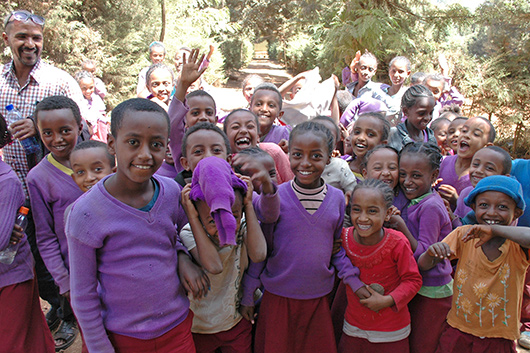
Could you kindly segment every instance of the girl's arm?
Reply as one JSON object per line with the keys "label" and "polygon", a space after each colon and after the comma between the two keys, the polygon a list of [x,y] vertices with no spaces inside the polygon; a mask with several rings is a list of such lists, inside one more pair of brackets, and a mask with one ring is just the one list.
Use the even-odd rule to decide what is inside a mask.
{"label": "girl's arm", "polygon": [[11,178],[2,181],[0,184],[0,250],[4,249],[8,246],[15,223],[16,216],[18,209],[24,204],[24,198],[21,184],[16,178]]}
{"label": "girl's arm", "polygon": [[405,222],[401,216],[399,210],[393,205],[393,213],[390,219],[389,223],[389,227],[393,229],[397,230],[404,234],[408,240],[410,245],[413,252],[417,249],[418,243],[408,228]]}
{"label": "girl's arm", "polygon": [[206,67],[200,68],[204,58],[204,54],[199,57],[199,50],[194,48],[187,59],[185,53],[183,57],[183,62],[181,74],[176,88],[175,97],[182,102],[184,102],[188,88],[194,82],[201,76],[206,69]]}
{"label": "girl's arm", "polygon": [[248,187],[247,193],[244,200],[244,207],[247,230],[244,240],[247,248],[250,259],[254,262],[261,262],[265,260],[267,252],[267,245],[261,228],[254,210],[253,203],[252,205],[253,190],[252,183],[249,177],[243,176],[240,178],[247,183]]}
{"label": "girl's arm", "polygon": [[278,88],[278,90],[283,98],[285,98],[285,95],[295,86],[297,82],[303,79],[305,79],[307,73],[308,73],[313,70],[310,70],[303,72],[290,79],[283,84]]}
{"label": "girl's arm", "polygon": [[191,188],[190,183],[183,188],[181,193],[182,199],[182,205],[187,215],[196,244],[197,251],[192,253],[200,265],[209,272],[213,274],[220,274],[224,268],[216,247],[206,233],[202,224],[199,218],[199,215],[192,201],[190,200],[189,195]]}
{"label": "girl's arm", "polygon": [[462,238],[463,242],[466,242],[476,238],[480,240],[475,245],[477,248],[485,243],[494,237],[501,237],[512,241],[527,249],[530,248],[530,227],[518,227],[499,225],[473,225]]}
{"label": "girl's arm", "polygon": [[419,224],[418,229],[417,246],[413,256],[418,259],[420,255],[424,253],[430,246],[440,240],[442,229],[446,221],[450,223],[445,207],[440,207],[436,206],[430,207],[426,203],[421,211],[419,212],[418,219]]}

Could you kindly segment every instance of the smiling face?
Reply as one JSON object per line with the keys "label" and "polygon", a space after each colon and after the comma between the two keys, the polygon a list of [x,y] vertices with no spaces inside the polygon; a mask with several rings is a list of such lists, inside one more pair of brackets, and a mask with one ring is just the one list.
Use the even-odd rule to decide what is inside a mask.
{"label": "smiling face", "polygon": [[376,72],[377,68],[377,63],[375,59],[371,57],[361,57],[356,67],[352,69],[352,73],[358,73],[358,79],[359,83],[365,84],[365,83],[369,82]]}
{"label": "smiling face", "polygon": [[79,85],[83,94],[83,95],[87,100],[91,100],[91,97],[94,91],[94,79],[90,78],[84,78],[80,80],[79,81]]}
{"label": "smiling face", "polygon": [[509,225],[523,213],[520,209],[516,208],[516,203],[510,196],[498,191],[486,191],[476,196],[472,207],[475,212],[476,219],[479,224],[483,224],[492,225],[496,224],[503,225]]}
{"label": "smiling face", "polygon": [[432,184],[436,179],[438,175],[438,169],[433,170],[429,162],[427,157],[421,154],[411,153],[402,154],[399,164],[399,180],[401,188],[407,199],[411,200],[419,197],[429,192]]}
{"label": "smiling face", "polygon": [[206,96],[193,96],[186,100],[189,107],[189,111],[186,115],[186,127],[188,128],[193,126],[199,122],[209,122],[215,124],[217,121],[215,105],[214,101],[210,97]]}
{"label": "smiling face", "polygon": [[458,138],[458,156],[462,158],[473,158],[474,154],[485,146],[489,144],[488,142],[490,131],[490,127],[487,122],[480,118],[470,118],[464,123],[459,137]]}
{"label": "smiling face", "polygon": [[363,171],[363,175],[365,179],[377,179],[382,181],[387,184],[393,189],[396,187],[399,181],[399,173],[398,156],[396,152],[386,148],[381,148],[371,154],[367,163],[366,167]]}
{"label": "smiling face", "polygon": [[108,156],[107,150],[101,147],[96,147],[73,151],[70,157],[70,161],[73,172],[72,177],[75,182],[83,192],[87,191],[100,180],[113,172]]}
{"label": "smiling face", "polygon": [[117,163],[117,171],[116,176],[122,186],[148,183],[151,177],[161,165],[165,157],[169,131],[167,120],[162,114],[157,112],[128,110],[123,113],[124,114],[121,126],[118,131],[116,136],[110,135],[108,142],[110,152],[116,155]]}
{"label": "smiling face", "polygon": [[165,49],[159,46],[153,46],[150,51],[150,59],[154,65],[155,64],[162,63],[165,57]]}
{"label": "smiling face", "polygon": [[230,115],[228,121],[225,120],[226,128],[226,133],[230,142],[232,152],[236,153],[246,148],[257,145],[258,139],[258,127],[255,116],[251,113],[247,111],[239,111]]}
{"label": "smiling face", "polygon": [[321,186],[321,175],[325,167],[329,163],[330,157],[330,152],[325,141],[323,136],[310,133],[299,133],[291,138],[289,146],[289,159],[292,170],[295,176],[295,181],[300,187],[308,189],[313,189]]}
{"label": "smiling face", "polygon": [[243,95],[247,101],[249,103],[250,103],[254,92],[254,89],[260,84],[264,82],[263,80],[257,77],[252,77],[246,84],[242,91]]}
{"label": "smiling face", "polygon": [[384,198],[381,192],[376,189],[366,188],[361,188],[355,191],[351,197],[351,208],[350,215],[352,224],[355,229],[354,234],[358,243],[365,245],[376,245],[383,237],[384,233],[382,229],[384,222],[390,218],[389,210],[386,206]]}
{"label": "smiling face", "polygon": [[433,130],[435,138],[436,138],[438,146],[444,154],[447,150],[451,150],[447,142],[448,132],[448,127],[449,129],[450,122],[447,121],[443,121],[438,124],[436,129]]}
{"label": "smiling face", "polygon": [[483,148],[475,153],[473,157],[471,165],[469,169],[469,174],[471,183],[474,188],[480,180],[488,176],[496,175],[500,175],[504,174],[504,156],[494,150],[487,148]]}
{"label": "smiling face", "polygon": [[148,86],[147,88],[152,95],[161,101],[165,103],[169,102],[170,95],[173,88],[173,79],[171,74],[168,70],[162,69],[156,69],[151,73]]}
{"label": "smiling face", "polygon": [[280,110],[280,102],[278,101],[279,97],[277,93],[273,91],[265,89],[260,89],[253,95],[250,107],[251,111],[258,116],[259,120],[260,128],[260,136],[266,135],[270,130],[276,118],[280,118],[283,114],[283,111]]}
{"label": "smiling face", "polygon": [[432,120],[432,116],[435,104],[435,101],[433,97],[419,97],[416,102],[412,107],[402,107],[403,114],[407,116],[407,128],[411,128],[418,131],[422,131],[426,129],[430,121]]}
{"label": "smiling face", "polygon": [[29,20],[25,22],[15,21],[9,23],[3,35],[5,45],[10,47],[15,67],[33,67],[39,58],[42,51],[43,41],[43,36],[42,27],[36,24],[32,21]]}
{"label": "smiling face", "polygon": [[352,132],[349,137],[353,152],[358,158],[362,157],[370,150],[382,143],[386,143],[382,139],[382,135],[384,127],[382,122],[377,118],[370,116],[360,116],[355,123]]}
{"label": "smiling face", "polygon": [[[205,201],[201,200],[196,200],[198,201],[194,201],[195,206],[199,215],[199,219],[203,226],[205,231],[216,245],[219,246],[220,242],[219,243],[218,230],[214,220],[211,214],[211,209]],[[239,190],[235,192],[235,200],[232,207],[232,213],[236,220],[236,235],[239,230],[241,222],[243,211],[243,196]]]}
{"label": "smiling face", "polygon": [[186,146],[186,157],[181,157],[181,164],[185,170],[193,171],[200,160],[212,156],[220,158],[224,160],[228,160],[228,154],[224,139],[219,133],[212,130],[198,130],[188,136]]}
{"label": "smiling face", "polygon": [[78,125],[71,110],[69,109],[58,109],[56,110],[42,110],[37,113],[37,126],[43,143],[57,161],[65,166],[70,167],[69,159],[71,152],[77,143],[77,139],[82,130],[82,126]]}
{"label": "smiling face", "polygon": [[402,86],[405,81],[411,73],[408,69],[407,64],[405,61],[396,60],[390,67],[389,70],[389,77],[391,81],[393,86]]}
{"label": "smiling face", "polygon": [[448,128],[448,137],[447,135],[448,146],[456,153],[457,153],[458,145],[458,137],[460,136],[461,130],[465,122],[466,121],[462,119],[458,119],[451,122]]}
{"label": "smiling face", "polygon": [[433,94],[434,98],[438,101],[443,93],[444,89],[445,82],[441,80],[439,82],[438,80],[426,79],[424,83],[425,86],[429,88]]}

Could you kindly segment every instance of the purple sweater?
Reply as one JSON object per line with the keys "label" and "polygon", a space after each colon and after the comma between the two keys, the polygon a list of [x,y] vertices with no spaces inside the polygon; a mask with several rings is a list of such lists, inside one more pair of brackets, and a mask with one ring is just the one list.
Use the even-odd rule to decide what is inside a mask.
{"label": "purple sweater", "polygon": [[[328,185],[327,195],[317,211],[311,215],[304,208],[298,199],[289,183],[284,183],[277,188],[280,196],[280,215],[273,224],[264,224],[264,234],[267,239],[267,245],[272,244],[266,261],[259,264],[251,264],[253,268],[249,268],[248,274],[255,278],[246,278],[243,284],[245,292],[242,305],[253,305],[252,294],[261,280],[266,290],[276,295],[296,299],[313,299],[327,295],[333,288],[336,269],[339,277],[355,291],[363,285],[359,278],[359,270],[353,266],[346,256],[343,247],[337,254],[332,255],[333,240],[340,238],[344,216],[345,203],[343,193],[339,190]],[[255,277],[261,272],[259,280]],[[259,272],[259,267],[264,270]]]}
{"label": "purple sweater", "polygon": [[[418,242],[417,248],[413,255],[416,260],[427,250],[429,246],[444,239],[452,230],[451,222],[443,201],[441,197],[435,192],[433,192],[418,203],[407,207],[406,218],[406,224],[410,232]],[[428,271],[421,271],[424,286],[440,286],[451,282],[451,268],[449,260],[445,260],[437,265],[432,269]]]}
{"label": "purple sweater", "polygon": [[[9,241],[15,221],[18,209],[24,204],[25,198],[21,183],[15,173],[7,163],[3,162],[0,157],[0,249],[3,250],[9,245]],[[9,265],[0,263],[0,289],[17,283],[21,283],[33,278],[33,268],[34,264],[27,237],[25,237],[20,241],[19,249],[12,264]]]}
{"label": "purple sweater", "polygon": [[455,215],[461,218],[464,218],[472,209],[469,207],[465,205],[464,201],[465,199],[474,188],[473,186],[469,186],[465,188],[459,193],[459,197],[457,201],[457,206],[454,212]]}
{"label": "purple sweater", "polygon": [[106,331],[141,339],[152,339],[161,336],[182,322],[188,315],[189,303],[178,276],[178,265],[177,252],[185,249],[178,239],[178,230],[188,222],[179,201],[181,187],[172,180],[154,175],[160,186],[160,193],[152,209],[148,212],[140,211],[121,202],[109,194],[105,188],[104,181],[99,183],[74,203],[66,222],[66,229],[71,255],[71,289],[72,306],[83,331],[87,347],[91,353],[114,352]]}
{"label": "purple sweater", "polygon": [[175,166],[171,165],[164,161],[160,167],[156,172],[155,174],[158,175],[173,179],[179,174],[176,170]]}
{"label": "purple sweater", "polygon": [[456,173],[455,165],[458,155],[448,156],[445,158],[443,160],[440,167],[439,178],[442,178],[444,180],[440,184],[448,184],[452,186],[457,190],[458,194],[460,194],[462,190],[471,185],[469,174],[463,176],[459,179]]}
{"label": "purple sweater", "polygon": [[60,170],[45,158],[27,174],[27,182],[34,221],[35,223],[37,244],[42,258],[48,270],[59,287],[61,295],[70,290],[69,263],[69,258],[67,242],[64,230],[64,215],[66,208],[80,196],[82,192],[73,180],[71,176]]}
{"label": "purple sweater", "polygon": [[265,136],[260,139],[260,142],[269,142],[278,144],[282,139],[289,141],[289,136],[292,128],[290,126],[286,126],[272,125],[272,126],[269,132]]}
{"label": "purple sweater", "polygon": [[176,98],[172,99],[168,109],[168,114],[170,118],[170,128],[169,143],[172,155],[175,162],[174,166],[177,173],[182,171],[183,169],[180,162],[180,157],[182,157],[181,147],[184,136],[186,131],[185,126],[186,124],[185,117],[190,108],[184,103],[183,103]]}

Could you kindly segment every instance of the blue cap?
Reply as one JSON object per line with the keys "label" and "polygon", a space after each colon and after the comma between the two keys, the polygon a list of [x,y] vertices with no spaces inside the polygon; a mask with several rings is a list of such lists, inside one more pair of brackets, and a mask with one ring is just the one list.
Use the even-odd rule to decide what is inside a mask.
{"label": "blue cap", "polygon": [[504,193],[515,201],[516,207],[524,211],[525,207],[525,202],[523,198],[523,193],[521,185],[516,179],[508,176],[500,175],[495,175],[484,178],[478,182],[476,186],[466,198],[464,201],[467,206],[471,206],[473,204],[474,200],[477,195],[487,191],[496,191]]}

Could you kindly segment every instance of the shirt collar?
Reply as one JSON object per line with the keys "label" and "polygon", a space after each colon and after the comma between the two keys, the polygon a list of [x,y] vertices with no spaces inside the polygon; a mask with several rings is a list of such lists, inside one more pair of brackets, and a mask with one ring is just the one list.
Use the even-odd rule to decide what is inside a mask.
{"label": "shirt collar", "polygon": [[410,202],[409,206],[415,205],[419,203],[425,198],[431,194],[433,194],[432,193],[431,189],[429,192],[425,194],[414,199],[410,200]]}
{"label": "shirt collar", "polygon": [[[30,78],[32,77],[38,84],[42,80],[43,72],[42,67],[42,63],[41,58],[39,58],[30,72],[29,76]],[[5,78],[10,72],[14,79],[16,79],[16,75],[14,69],[14,63],[12,59],[10,63],[5,64],[2,73],[2,74]]]}
{"label": "shirt collar", "polygon": [[73,170],[65,166],[60,163],[53,157],[51,153],[50,152],[47,156],[47,160],[54,166],[64,173],[70,176],[73,174]]}

